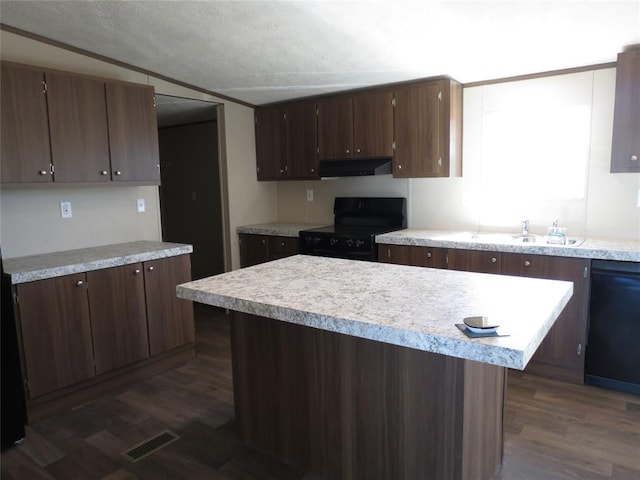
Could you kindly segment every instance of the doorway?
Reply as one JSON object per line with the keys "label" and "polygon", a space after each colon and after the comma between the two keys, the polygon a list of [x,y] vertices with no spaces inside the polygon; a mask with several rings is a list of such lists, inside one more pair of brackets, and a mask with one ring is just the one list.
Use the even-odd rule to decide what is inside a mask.
{"label": "doorway", "polygon": [[218,107],[217,103],[164,95],[156,95],[158,122],[161,185],[159,190],[162,231],[162,241],[193,244],[193,252],[191,256],[193,280],[225,272],[220,165],[218,142]]}

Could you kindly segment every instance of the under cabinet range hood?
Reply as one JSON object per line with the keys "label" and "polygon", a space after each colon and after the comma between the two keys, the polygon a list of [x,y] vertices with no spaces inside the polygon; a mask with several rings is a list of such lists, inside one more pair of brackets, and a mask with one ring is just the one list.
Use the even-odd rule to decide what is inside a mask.
{"label": "under cabinet range hood", "polygon": [[392,158],[377,158],[375,159],[361,159],[339,160],[321,160],[319,164],[319,173],[322,178],[333,177],[368,176],[375,175],[392,174]]}

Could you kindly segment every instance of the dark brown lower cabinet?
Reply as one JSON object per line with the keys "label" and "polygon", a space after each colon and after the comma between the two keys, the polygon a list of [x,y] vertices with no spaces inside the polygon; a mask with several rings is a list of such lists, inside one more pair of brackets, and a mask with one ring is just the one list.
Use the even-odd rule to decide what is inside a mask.
{"label": "dark brown lower cabinet", "polygon": [[186,255],[167,258],[144,262],[144,271],[145,289],[150,355],[155,355],[195,341],[193,303],[176,297],[176,285],[191,281],[190,257]]}
{"label": "dark brown lower cabinet", "polygon": [[418,266],[434,268],[447,268],[447,254],[448,252],[446,248],[412,246],[398,245],[384,245],[380,244],[378,253],[380,262],[397,264]]}
{"label": "dark brown lower cabinet", "polygon": [[23,362],[27,379],[28,397],[34,398],[85,380],[95,376],[93,360],[93,353],[86,278],[84,273],[20,284],[16,287],[22,344]]}
{"label": "dark brown lower cabinet", "polygon": [[572,281],[574,290],[573,295],[550,331],[534,355],[527,368],[528,371],[578,383],[584,383],[584,358],[587,330],[589,291],[589,275],[590,263],[589,259],[507,253],[502,255],[502,274],[558,280]]}
{"label": "dark brown lower cabinet", "polygon": [[89,296],[96,371],[98,375],[149,357],[149,344],[146,314],[144,276],[141,263],[86,272],[89,283]]}
{"label": "dark brown lower cabinet", "polygon": [[17,303],[16,308],[21,336],[20,354],[27,391],[27,408],[30,420],[41,418],[57,411],[88,400],[92,396],[124,384],[178,365],[193,356],[195,341],[194,316],[192,302],[176,298],[175,285],[191,281],[190,258],[188,254],[15,285]]}
{"label": "dark brown lower cabinet", "polygon": [[262,263],[298,254],[298,237],[291,237],[241,233],[239,235],[241,268],[243,268]]}
{"label": "dark brown lower cabinet", "polygon": [[482,273],[501,273],[502,253],[489,251],[480,251],[457,249],[448,249],[448,269]]}
{"label": "dark brown lower cabinet", "polygon": [[420,478],[449,479],[491,479],[502,460],[505,368],[397,346],[250,315],[234,312],[231,328],[235,414],[242,441],[251,448],[269,455],[285,463],[320,472],[329,478],[404,479]]}
{"label": "dark brown lower cabinet", "polygon": [[444,248],[380,244],[379,249],[379,260],[382,262],[450,269],[474,272],[521,276],[557,280],[571,281],[574,285],[574,292],[572,297],[527,366],[525,371],[575,383],[584,383],[584,356],[587,333],[588,304],[589,300],[589,275],[590,263],[589,259],[502,252]]}

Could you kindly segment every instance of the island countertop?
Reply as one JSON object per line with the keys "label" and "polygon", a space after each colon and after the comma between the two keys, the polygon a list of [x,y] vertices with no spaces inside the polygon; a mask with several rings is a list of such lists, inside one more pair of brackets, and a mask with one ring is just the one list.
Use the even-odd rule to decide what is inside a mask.
{"label": "island countertop", "polygon": [[[464,272],[300,255],[282,259],[191,282],[177,286],[177,295],[185,299],[278,320],[435,353],[523,370],[573,293],[573,284],[568,282]],[[492,322],[502,325],[498,331],[509,336],[477,338],[469,338],[455,326],[472,315],[487,315]]]}

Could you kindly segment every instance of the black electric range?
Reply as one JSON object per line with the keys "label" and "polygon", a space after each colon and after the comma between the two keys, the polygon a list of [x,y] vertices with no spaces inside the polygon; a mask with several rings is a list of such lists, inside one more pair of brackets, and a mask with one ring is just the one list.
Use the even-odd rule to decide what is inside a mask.
{"label": "black electric range", "polygon": [[371,261],[377,261],[377,246],[375,242],[376,235],[406,228],[406,199],[398,197],[336,197],[334,204],[334,225],[300,231],[300,253],[304,254],[340,258]]}

